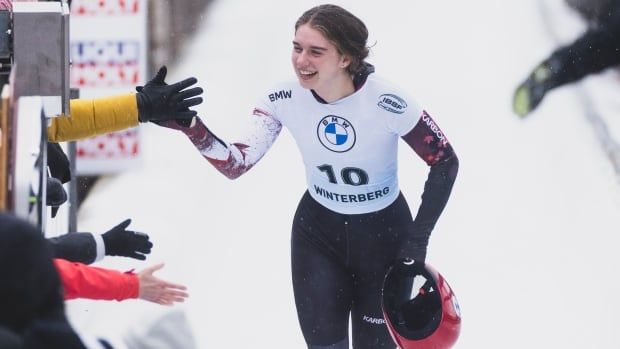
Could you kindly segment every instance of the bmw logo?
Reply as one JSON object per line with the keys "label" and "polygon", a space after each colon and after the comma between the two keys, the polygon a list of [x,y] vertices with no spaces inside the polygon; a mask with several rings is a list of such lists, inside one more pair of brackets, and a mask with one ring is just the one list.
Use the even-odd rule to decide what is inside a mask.
{"label": "bmw logo", "polygon": [[345,152],[349,150],[354,146],[356,139],[355,131],[351,123],[347,120],[341,117],[333,115],[328,115],[321,119],[317,127],[317,135],[322,145],[328,149],[335,152]]}

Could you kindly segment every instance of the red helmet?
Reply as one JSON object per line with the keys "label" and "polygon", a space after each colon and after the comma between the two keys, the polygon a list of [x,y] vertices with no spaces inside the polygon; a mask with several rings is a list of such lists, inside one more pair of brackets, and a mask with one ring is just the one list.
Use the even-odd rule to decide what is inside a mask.
{"label": "red helmet", "polygon": [[389,268],[384,281],[382,296],[382,305],[384,317],[390,333],[396,344],[403,349],[447,349],[452,347],[460,334],[461,319],[460,310],[454,293],[443,276],[426,263],[424,270],[416,266],[412,260],[402,260],[397,262]]}

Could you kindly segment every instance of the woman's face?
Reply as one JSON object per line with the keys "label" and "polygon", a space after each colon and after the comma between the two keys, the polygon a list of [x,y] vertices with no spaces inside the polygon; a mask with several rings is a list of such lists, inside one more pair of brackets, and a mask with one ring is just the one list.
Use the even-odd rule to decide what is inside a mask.
{"label": "woman's face", "polygon": [[322,33],[314,29],[307,24],[298,27],[293,41],[292,62],[295,72],[302,87],[315,90],[320,93],[323,90],[328,89],[332,86],[338,86],[338,84],[334,84],[335,80],[344,78],[350,80],[349,74],[347,73],[346,68],[350,62],[346,56],[340,54],[336,46],[325,38]]}

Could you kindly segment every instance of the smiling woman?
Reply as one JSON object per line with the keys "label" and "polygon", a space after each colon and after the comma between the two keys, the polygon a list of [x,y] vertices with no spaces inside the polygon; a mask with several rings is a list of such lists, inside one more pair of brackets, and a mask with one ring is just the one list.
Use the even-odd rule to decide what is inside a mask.
{"label": "smiling woman", "polygon": [[[267,152],[285,126],[295,139],[303,157],[306,173],[307,189],[300,201],[293,222],[291,242],[292,278],[298,317],[307,346],[311,349],[345,349],[349,347],[349,317],[352,323],[352,345],[357,349],[396,348],[384,323],[381,305],[381,291],[386,271],[389,266],[406,258],[416,271],[424,268],[429,237],[447,202],[458,171],[458,160],[445,135],[426,111],[402,89],[375,75],[373,66],[366,62],[368,32],[363,22],[345,9],[334,5],[321,5],[306,11],[296,22],[291,60],[297,79],[276,84],[265,93],[255,105],[248,121],[251,125],[249,134],[238,142],[228,143],[215,136],[198,117],[188,128],[172,120],[159,125],[182,131],[213,166],[230,179],[239,177],[255,165]],[[430,168],[415,220],[397,184],[397,147],[401,138]]]}
{"label": "smiling woman", "polygon": [[293,46],[292,62],[301,84],[304,88],[315,90],[327,102],[335,101],[355,92],[351,77],[367,72],[363,61],[368,55],[369,51],[365,44],[368,38],[368,32],[363,22],[350,13],[332,5],[323,5],[305,12],[298,20],[295,25],[295,38]]}

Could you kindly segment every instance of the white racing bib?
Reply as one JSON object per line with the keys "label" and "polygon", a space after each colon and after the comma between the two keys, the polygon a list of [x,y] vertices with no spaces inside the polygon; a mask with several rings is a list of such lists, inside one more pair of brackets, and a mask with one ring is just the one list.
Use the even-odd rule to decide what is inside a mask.
{"label": "white racing bib", "polygon": [[396,199],[399,193],[397,174],[397,151],[398,139],[414,127],[422,114],[422,109],[401,90],[371,74],[364,85],[353,94],[333,103],[327,104],[318,102],[310,90],[303,89],[296,81],[283,84],[268,92],[263,100],[258,104],[254,114],[271,119],[275,123],[287,127],[296,141],[305,164],[308,189],[312,197],[328,209],[345,214],[358,214],[376,211],[386,207]]}

